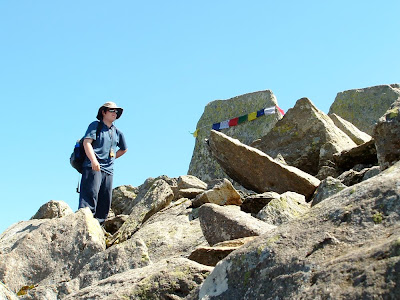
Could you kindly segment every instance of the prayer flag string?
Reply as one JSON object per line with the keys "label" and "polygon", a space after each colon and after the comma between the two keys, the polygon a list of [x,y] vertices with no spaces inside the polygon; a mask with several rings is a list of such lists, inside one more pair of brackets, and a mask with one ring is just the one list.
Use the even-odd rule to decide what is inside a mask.
{"label": "prayer flag string", "polygon": [[212,126],[209,125],[201,127],[196,129],[195,132],[191,133],[194,137],[197,137],[198,135],[199,130],[206,127],[210,127],[214,130],[218,131],[222,129],[226,129],[230,127],[236,126],[240,124],[244,123],[248,121],[252,121],[262,116],[267,115],[275,114],[277,110],[278,110],[281,115],[285,114],[283,110],[276,105],[277,106],[274,106],[258,110],[258,111],[250,113],[245,115],[220,122],[212,124]]}

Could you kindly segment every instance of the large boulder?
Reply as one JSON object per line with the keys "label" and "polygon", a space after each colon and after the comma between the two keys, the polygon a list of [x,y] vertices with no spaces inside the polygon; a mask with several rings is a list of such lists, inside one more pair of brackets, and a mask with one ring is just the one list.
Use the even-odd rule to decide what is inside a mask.
{"label": "large boulder", "polygon": [[86,299],[95,300],[128,299],[181,299],[187,296],[203,282],[213,268],[208,266],[202,265],[185,258],[174,258],[160,261],[157,263],[138,269],[129,270],[115,275],[100,281],[95,284],[70,295],[63,299],[67,300],[78,299],[84,300]]}
{"label": "large boulder", "polygon": [[181,199],[149,218],[132,237],[133,238],[142,240],[147,246],[148,255],[151,261],[155,263],[163,259],[174,257],[187,257],[197,247],[207,245],[200,226],[200,222],[198,218],[194,219],[192,215],[191,201],[187,199]]}
{"label": "large boulder", "polygon": [[60,218],[73,213],[72,209],[71,209],[67,203],[63,201],[58,201],[52,200],[42,205],[36,213],[31,219],[45,219]]}
{"label": "large boulder", "polygon": [[199,218],[202,231],[209,244],[212,246],[220,242],[246,237],[257,236],[269,231],[275,228],[275,226],[268,224],[253,217],[251,215],[241,211],[239,207],[235,206],[221,206],[214,204],[204,204],[199,211]]}
{"label": "large boulder", "polygon": [[333,162],[333,154],[355,147],[356,145],[344,132],[340,130],[326,114],[316,108],[312,102],[307,98],[303,98],[298,100],[293,108],[288,110],[283,119],[278,122],[270,132],[252,145],[272,157],[276,157],[280,153],[286,162],[286,163],[321,179],[324,179],[317,175],[323,167],[327,168],[332,167]]}
{"label": "large boulder", "polygon": [[379,120],[374,130],[373,135],[375,140],[378,158],[378,160],[381,170],[383,170],[387,168],[396,162],[400,160],[400,97],[383,116]]}
{"label": "large boulder", "polygon": [[152,262],[149,256],[148,249],[144,241],[139,238],[132,238],[124,243],[108,248],[107,250],[96,254],[89,261],[80,271],[77,280],[79,280],[79,285],[80,289],[91,285],[98,281],[109,277],[115,274],[122,273],[128,270],[144,267],[151,264]]}
{"label": "large boulder", "polygon": [[231,182],[225,178],[221,180],[216,180],[212,182],[216,184],[214,184],[206,191],[196,197],[192,202],[192,207],[199,207],[206,203],[212,203],[220,205],[242,205],[242,200],[239,193],[233,186]]}
{"label": "large boulder", "polygon": [[[150,217],[139,229],[132,237],[122,243],[117,244],[110,247],[106,250],[93,255],[91,259],[82,267],[80,271],[68,280],[50,285],[41,285],[27,291],[28,299],[62,299],[71,294],[78,294],[82,290],[92,286],[96,286],[99,282],[115,275],[124,273],[130,270],[136,269],[138,273],[142,274],[141,268],[154,264],[158,264],[161,260],[172,259],[178,257],[186,257],[198,247],[202,247],[208,245],[204,237],[200,226],[199,219],[193,219],[192,215],[191,202],[187,199],[181,199],[159,212]],[[52,295],[52,298],[48,296],[43,295]]]}
{"label": "large boulder", "polygon": [[376,86],[360,89],[349,90],[338,93],[333,104],[331,106],[329,110],[329,114],[334,113],[353,124],[362,131],[370,135],[373,135],[374,126],[380,118],[400,96],[400,84],[392,84],[390,85],[384,85]]}
{"label": "large boulder", "polygon": [[[137,202],[135,200],[139,192],[139,188],[128,185],[123,185],[113,189],[112,200],[111,208],[115,215],[128,215],[131,213],[134,206]],[[148,186],[146,190],[147,192]]]}
{"label": "large boulder", "polygon": [[263,235],[232,253],[218,264],[203,284],[199,292],[199,299],[359,299],[397,299],[400,292],[400,234],[400,191],[398,187],[400,175],[400,162],[380,174],[355,186],[349,187],[311,208],[309,212],[294,221],[281,225],[274,230]]}
{"label": "large boulder", "polygon": [[326,199],[330,197],[344,189],[348,187],[347,186],[343,184],[340,180],[329,176],[325,179],[321,181],[321,183],[318,187],[313,196],[311,204],[312,206],[316,205]]}
{"label": "large boulder", "polygon": [[308,198],[313,194],[320,181],[316,178],[294,167],[282,164],[276,161],[266,154],[255,148],[242,144],[236,139],[231,138],[219,132],[213,130],[211,133],[209,143],[211,151],[221,166],[230,177],[244,187],[259,193],[271,191],[279,193],[283,193],[287,191],[292,191],[304,195]]}
{"label": "large boulder", "polygon": [[178,178],[177,183],[176,191],[174,191],[175,195],[175,199],[183,198],[187,198],[192,199],[204,192],[207,188],[207,184],[193,175],[183,175]]}
{"label": "large boulder", "polygon": [[160,178],[155,179],[149,177],[143,185],[147,188],[141,188],[141,190],[134,200],[135,204],[132,208],[129,217],[117,232],[112,237],[109,242],[111,244],[124,242],[132,236],[139,228],[143,222],[144,222],[157,212],[168,206],[174,198],[174,194],[169,184],[164,179]]}
{"label": "large boulder", "polygon": [[304,196],[296,193],[291,192],[287,192],[282,194],[279,198],[272,199],[265,207],[261,209],[257,215],[257,218],[261,220],[270,224],[278,226],[282,224],[290,221],[299,217],[308,211],[311,205],[307,203]]}
{"label": "large boulder", "polygon": [[132,238],[126,242],[109,248],[105,251],[100,252],[92,256],[90,260],[75,274],[73,278],[68,278],[59,282],[51,282],[46,284],[42,284],[38,286],[32,286],[23,293],[27,295],[22,299],[26,300],[31,299],[47,299],[52,300],[63,299],[69,295],[76,293],[83,289],[96,284],[100,281],[116,274],[120,274],[130,270],[142,268],[151,264],[147,251],[147,247],[142,240]]}
{"label": "large boulder", "polygon": [[[213,101],[207,104],[202,115],[197,124],[198,133],[193,153],[188,172],[188,174],[193,175],[208,183],[213,179],[223,178],[227,177],[221,168],[209,152],[203,141],[209,138],[211,128],[213,124],[252,113],[264,108],[268,108],[277,105],[277,101],[272,91],[266,90],[238,96],[227,100],[219,100]],[[226,129],[222,129],[223,133],[238,139],[245,144],[249,144],[253,141],[265,135],[282,116],[278,111],[276,114],[263,116]]]}
{"label": "large boulder", "polygon": [[[16,293],[24,286],[41,285],[67,280],[74,277],[91,258],[94,255],[105,250],[105,241],[103,232],[98,222],[93,217],[89,209],[85,208],[78,211],[77,213],[68,215],[62,218],[50,219],[40,223],[35,227],[26,230],[26,234],[20,237],[11,247],[2,250],[0,257],[0,280]],[[0,241],[3,242],[3,235]],[[10,243],[4,240],[5,244]]]}

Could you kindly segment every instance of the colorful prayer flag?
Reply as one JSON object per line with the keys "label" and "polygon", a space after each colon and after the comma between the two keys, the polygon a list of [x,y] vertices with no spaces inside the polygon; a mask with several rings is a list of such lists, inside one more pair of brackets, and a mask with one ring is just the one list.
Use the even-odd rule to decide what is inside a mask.
{"label": "colorful prayer flag", "polygon": [[257,113],[257,118],[263,116],[264,114],[264,109],[260,109],[262,110],[258,110]]}
{"label": "colorful prayer flag", "polygon": [[215,130],[219,130],[220,128],[220,123],[215,123],[212,125],[212,129]]}
{"label": "colorful prayer flag", "polygon": [[246,122],[248,119],[248,115],[243,115],[245,116],[240,116],[238,119],[238,124],[240,124]]}
{"label": "colorful prayer flag", "polygon": [[225,121],[220,122],[220,129],[225,129],[229,128],[229,120],[225,120]]}
{"label": "colorful prayer flag", "polygon": [[238,122],[239,118],[237,117],[238,118],[234,118],[230,120],[229,121],[229,125],[230,127],[238,125]]}
{"label": "colorful prayer flag", "polygon": [[249,114],[248,117],[248,121],[251,121],[257,118],[257,112],[253,112]]}
{"label": "colorful prayer flag", "polygon": [[[214,123],[211,128],[218,131],[222,129],[226,129],[233,126],[236,126],[245,122],[254,120],[264,115],[269,115],[277,113],[276,109],[277,110],[283,115],[284,115],[284,111],[276,105],[276,106],[266,108],[258,110],[258,111],[228,120],[223,121],[218,123]],[[199,129],[210,126],[209,124],[208,126],[204,126],[198,129],[193,133],[192,133],[194,137],[198,136]]]}
{"label": "colorful prayer flag", "polygon": [[264,114],[267,115],[275,114],[275,106],[273,107],[265,108],[264,110]]}
{"label": "colorful prayer flag", "polygon": [[282,109],[277,106],[276,107],[283,116],[285,113]]}

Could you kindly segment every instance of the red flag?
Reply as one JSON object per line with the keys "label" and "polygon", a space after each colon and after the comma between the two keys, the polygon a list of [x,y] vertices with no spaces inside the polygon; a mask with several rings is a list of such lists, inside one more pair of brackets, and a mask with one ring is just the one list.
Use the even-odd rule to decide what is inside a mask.
{"label": "red flag", "polygon": [[229,121],[229,126],[232,127],[230,126],[234,126],[238,125],[238,122],[239,118],[237,117],[235,118],[234,118],[230,120]]}
{"label": "red flag", "polygon": [[276,105],[276,107],[283,116],[285,113],[283,110]]}

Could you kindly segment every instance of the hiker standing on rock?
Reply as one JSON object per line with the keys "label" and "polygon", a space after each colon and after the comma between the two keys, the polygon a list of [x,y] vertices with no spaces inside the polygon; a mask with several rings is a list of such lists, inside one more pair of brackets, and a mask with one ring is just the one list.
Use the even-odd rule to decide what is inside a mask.
{"label": "hiker standing on rock", "polygon": [[79,208],[89,207],[97,220],[102,225],[106,219],[111,208],[113,173],[113,167],[115,159],[118,158],[127,152],[127,147],[123,133],[112,123],[121,116],[123,109],[119,107],[113,102],[107,102],[99,108],[97,116],[98,121],[95,121],[90,124],[84,136],[83,144],[87,157],[83,164],[80,195],[79,200]]}

